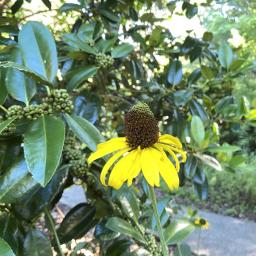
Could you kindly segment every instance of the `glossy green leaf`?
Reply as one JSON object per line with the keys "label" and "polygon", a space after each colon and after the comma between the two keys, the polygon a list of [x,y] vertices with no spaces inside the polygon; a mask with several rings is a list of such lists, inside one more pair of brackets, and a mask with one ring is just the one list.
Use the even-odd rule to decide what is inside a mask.
{"label": "glossy green leaf", "polygon": [[93,151],[97,150],[96,149],[97,144],[102,140],[102,137],[100,133],[97,128],[85,119],[78,116],[71,116],[67,114],[65,114],[65,118],[69,126],[72,130],[82,142],[83,142]]}
{"label": "glossy green leaf", "polygon": [[172,61],[169,68],[168,75],[167,79],[170,84],[174,86],[180,83],[182,79],[183,73],[182,69],[182,65],[180,61],[179,60],[176,60]]}
{"label": "glossy green leaf", "polygon": [[11,6],[11,10],[14,15],[19,9],[20,9],[23,4],[24,0],[16,0],[14,4]]}
{"label": "glossy green leaf", "polygon": [[185,89],[187,90],[180,90],[176,91],[173,93],[174,101],[174,102],[176,106],[182,106],[186,105],[188,101],[190,101],[193,95],[194,91],[195,90],[189,89]]}
{"label": "glossy green leaf", "polygon": [[132,243],[131,240],[125,239],[121,240],[117,240],[112,243],[107,249],[104,255],[105,256],[110,256],[108,255],[115,256],[123,256],[124,252],[127,252]]}
{"label": "glossy green leaf", "polygon": [[101,15],[112,22],[117,23],[119,22],[120,18],[115,14],[111,11],[109,10],[104,9],[100,9],[98,10]]}
{"label": "glossy green leaf", "polygon": [[2,105],[4,103],[7,96],[7,91],[5,86],[5,82],[6,70],[2,68],[0,68],[0,105]]}
{"label": "glossy green leaf", "polygon": [[97,42],[95,46],[96,46],[96,48],[100,51],[98,52],[102,52],[104,53],[109,51],[114,45],[117,40],[117,38],[115,37],[111,38],[113,39],[106,40],[102,39]]}
{"label": "glossy green leaf", "polygon": [[23,73],[24,73],[29,77],[30,77],[35,80],[35,81],[39,83],[44,84],[51,86],[52,86],[52,83],[51,83],[47,80],[41,75],[35,71],[32,70],[22,65],[18,64],[14,62],[8,61],[2,61],[4,62],[0,62],[0,67],[5,68],[10,68],[18,70]]}
{"label": "glossy green leaf", "polygon": [[23,26],[21,31],[20,31],[18,39],[20,47],[23,57],[25,66],[41,75],[50,82],[53,82],[56,76],[58,67],[57,52],[55,42],[53,37],[49,30],[42,24],[38,22],[33,21],[29,21]]}
{"label": "glossy green leaf", "polygon": [[64,143],[65,135],[65,127],[63,122],[61,119],[48,116],[43,116],[32,122],[31,127],[27,131],[24,136],[24,152],[26,161],[30,171],[34,179],[44,186],[48,183],[54,174],[59,164],[61,156]]}
{"label": "glossy green leaf", "polygon": [[14,252],[12,250],[8,244],[8,243],[4,241],[4,240],[0,238],[0,255],[3,256],[15,256]]}
{"label": "glossy green leaf", "polygon": [[79,10],[83,7],[82,6],[77,4],[71,3],[65,3],[60,7],[59,11],[62,12],[66,12],[75,10]]}
{"label": "glossy green leaf", "polygon": [[219,59],[221,66],[228,69],[232,63],[233,59],[233,54],[232,50],[228,44],[224,42],[220,45],[218,52],[219,58]]}
{"label": "glossy green leaf", "polygon": [[201,145],[205,138],[205,130],[204,125],[201,119],[197,116],[193,116],[191,122],[191,133],[193,138],[198,145]]}
{"label": "glossy green leaf", "polygon": [[135,194],[134,190],[131,189],[126,186],[123,186],[122,188],[117,191],[116,190],[116,195],[121,205],[124,212],[127,216],[128,217],[138,222],[139,216],[139,211],[140,211],[139,207],[139,203],[136,195]]}
{"label": "glossy green leaf", "polygon": [[[13,98],[19,101],[23,102],[27,105],[28,105],[32,97],[35,95],[36,91],[36,86],[34,81],[23,73],[17,70],[17,69],[9,68],[6,75],[5,85],[8,92]],[[16,63],[20,65],[23,65],[23,61],[21,53],[21,51],[17,47],[12,49],[11,56],[11,60]]]}
{"label": "glossy green leaf", "polygon": [[202,161],[202,162],[211,167],[217,171],[222,171],[222,167],[218,160],[215,158],[209,155],[198,153],[193,154]]}
{"label": "glossy green leaf", "polygon": [[118,232],[124,235],[130,236],[131,237],[143,243],[145,243],[145,239],[144,238],[131,224],[124,220],[118,217],[113,217],[109,218],[106,224],[106,227],[116,232]]}
{"label": "glossy green leaf", "polygon": [[24,255],[29,256],[49,256],[53,255],[52,253],[51,244],[48,238],[45,234],[40,231],[35,229],[28,232],[25,238],[24,245]]}
{"label": "glossy green leaf", "polygon": [[82,203],[77,205],[69,211],[61,223],[58,229],[57,228],[57,233],[59,237],[61,243],[66,243],[73,239],[76,239],[81,237],[87,233],[92,227],[94,227],[97,221],[94,219],[95,213],[96,212],[95,207],[87,203]]}
{"label": "glossy green leaf", "polygon": [[87,43],[82,41],[76,34],[71,34],[71,33],[69,34],[64,34],[62,38],[64,42],[73,48],[74,48],[75,51],[79,51],[79,50],[83,51],[87,53],[94,54],[94,55],[96,54],[96,50],[92,47],[87,44]]}
{"label": "glossy green leaf", "polygon": [[14,202],[21,197],[31,192],[37,184],[33,179],[29,173],[28,170],[27,166],[24,160],[22,159],[12,165],[0,178],[0,202],[3,203],[12,203]]}
{"label": "glossy green leaf", "polygon": [[231,153],[241,150],[241,148],[237,146],[230,145],[226,143],[220,146],[212,146],[207,149],[209,152],[218,153]]}
{"label": "glossy green leaf", "polygon": [[204,123],[209,118],[207,113],[201,103],[197,102],[199,101],[195,99],[192,99],[189,105],[190,110],[192,114],[192,115],[197,116],[199,116]]}
{"label": "glossy green leaf", "polygon": [[0,122],[0,135],[15,119],[16,118],[11,118],[9,119],[8,119],[4,121]]}
{"label": "glossy green leaf", "polygon": [[50,0],[42,0],[42,1],[46,7],[50,10],[51,10],[51,4]]}
{"label": "glossy green leaf", "polygon": [[22,244],[22,241],[19,239],[23,237],[20,231],[19,224],[16,217],[15,217],[10,213],[4,211],[0,211],[0,238],[1,238],[7,242],[15,253],[17,252],[17,254],[19,253],[20,249],[19,249]]}
{"label": "glossy green leaf", "polygon": [[172,256],[192,256],[192,253],[190,247],[186,244],[179,244],[178,246],[177,244],[176,250],[175,248],[174,255]]}
{"label": "glossy green leaf", "polygon": [[189,221],[183,220],[177,220],[179,221],[174,221],[168,226],[164,232],[164,234],[166,241],[168,245],[179,243],[183,241],[185,239],[193,232],[195,228],[193,224],[192,225]]}
{"label": "glossy green leaf", "polygon": [[16,216],[23,220],[30,221],[34,219],[43,212],[44,208],[48,206],[50,207],[54,201],[55,203],[57,198],[61,194],[64,188],[67,178],[68,170],[68,166],[64,166],[57,171],[49,183],[44,187],[39,186],[34,188],[32,192],[29,194],[19,198],[12,207],[13,210]]}
{"label": "glossy green leaf", "polygon": [[103,221],[102,221],[96,225],[94,233],[95,238],[96,238],[102,241],[109,241],[114,239],[118,237],[119,237],[119,233],[117,233],[109,229],[105,226],[106,222],[104,219]]}
{"label": "glossy green leaf", "polygon": [[124,43],[114,48],[111,52],[111,56],[114,58],[120,58],[125,57],[131,52],[134,50],[134,46],[130,45],[132,44],[126,43]]}
{"label": "glossy green leaf", "polygon": [[93,76],[97,73],[97,67],[95,66],[87,66],[85,67],[81,67],[72,71],[68,73],[66,77],[68,81],[67,86],[66,86],[69,91],[71,91],[76,88],[89,78]]}

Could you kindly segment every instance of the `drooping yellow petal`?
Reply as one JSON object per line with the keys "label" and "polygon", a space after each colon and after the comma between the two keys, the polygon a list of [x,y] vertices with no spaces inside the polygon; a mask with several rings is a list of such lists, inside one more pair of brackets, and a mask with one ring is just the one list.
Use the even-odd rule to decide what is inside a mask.
{"label": "drooping yellow petal", "polygon": [[161,135],[159,138],[159,142],[161,142],[165,143],[170,144],[180,149],[182,149],[182,145],[179,139],[178,138],[168,134],[163,134],[165,135]]}
{"label": "drooping yellow petal", "polygon": [[158,146],[163,147],[163,149],[167,151],[169,150],[179,153],[182,157],[182,162],[186,162],[187,156],[186,157],[186,152],[184,150],[180,149],[179,149],[168,144],[168,145],[164,143],[159,142],[155,144]]}
{"label": "drooping yellow petal", "polygon": [[163,156],[163,157],[160,162],[159,160],[160,170],[160,174],[165,182],[168,186],[170,190],[177,189],[179,186],[179,178],[176,170],[174,166],[171,162],[167,157]]}
{"label": "drooping yellow petal", "polygon": [[157,150],[153,148],[146,148],[142,150],[141,157],[141,166],[143,174],[147,182],[152,186],[160,186],[159,169],[158,163],[161,157],[161,153]]}
{"label": "drooping yellow petal", "polygon": [[[175,167],[177,172],[179,172],[180,168],[180,164],[178,159],[176,155],[170,148],[166,147],[165,150],[171,155],[175,162]],[[165,153],[163,149],[163,146],[159,146],[159,144],[157,145],[156,143],[155,147],[159,149],[164,155]]]}
{"label": "drooping yellow petal", "polygon": [[123,140],[116,140],[119,138],[115,138],[105,142],[101,143],[97,146],[97,150],[90,155],[88,159],[88,163],[90,164],[97,159],[109,154],[118,150],[124,149],[128,147],[126,142],[122,139]]}
{"label": "drooping yellow petal", "polygon": [[136,151],[131,151],[121,159],[120,159],[114,167],[111,173],[109,178],[108,185],[115,188],[115,189],[119,189],[122,185],[129,177],[130,172],[134,163],[134,162],[136,155]]}
{"label": "drooping yellow petal", "polygon": [[125,153],[130,149],[128,148],[121,150],[116,153],[108,160],[104,166],[100,175],[100,180],[103,185],[106,186],[106,181],[105,183],[106,176],[108,172],[108,171],[114,163],[118,159]]}
{"label": "drooping yellow petal", "polygon": [[133,151],[136,151],[136,154],[134,162],[128,178],[127,185],[130,186],[131,186],[133,179],[137,177],[139,175],[141,168],[141,149],[139,148]]}

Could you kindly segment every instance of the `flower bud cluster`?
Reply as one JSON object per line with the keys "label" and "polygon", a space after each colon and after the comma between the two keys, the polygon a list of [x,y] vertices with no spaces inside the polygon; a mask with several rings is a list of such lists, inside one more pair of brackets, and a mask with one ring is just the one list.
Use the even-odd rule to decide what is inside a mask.
{"label": "flower bud cluster", "polygon": [[147,241],[148,249],[152,256],[160,256],[162,255],[160,249],[160,248],[157,244],[154,236],[150,234],[151,235],[147,235]]}
{"label": "flower bud cluster", "polygon": [[55,111],[60,112],[71,113],[73,109],[73,104],[68,93],[66,89],[54,89],[56,90],[52,90],[51,95],[43,99],[43,102],[51,106],[54,112]]}
{"label": "flower bud cluster", "polygon": [[114,59],[110,56],[103,53],[98,53],[95,58],[96,58],[96,62],[100,67],[105,68],[109,67],[109,66],[113,65],[114,61]]}
{"label": "flower bud cluster", "polygon": [[69,135],[66,138],[63,153],[64,158],[68,161],[68,162],[71,166],[71,171],[72,175],[78,178],[80,178],[84,176],[86,172],[87,169],[86,156],[77,140],[76,139],[74,135]]}
{"label": "flower bud cluster", "polygon": [[45,103],[42,104],[35,105],[31,105],[24,107],[23,107],[19,105],[14,105],[9,108],[7,114],[7,118],[14,118],[19,120],[22,119],[36,120],[38,118],[44,115],[48,115],[52,114],[52,107]]}

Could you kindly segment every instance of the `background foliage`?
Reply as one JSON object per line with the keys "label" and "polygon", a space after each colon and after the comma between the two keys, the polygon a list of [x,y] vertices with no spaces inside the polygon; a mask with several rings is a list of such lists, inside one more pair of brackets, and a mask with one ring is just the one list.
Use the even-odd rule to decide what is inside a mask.
{"label": "background foliage", "polygon": [[[161,132],[173,134],[181,139],[188,153],[188,160],[180,172],[181,185],[193,189],[200,200],[207,200],[209,183],[220,189],[219,195],[229,186],[234,190],[228,173],[224,183],[220,173],[214,183],[214,170],[232,172],[232,176],[243,175],[245,181],[250,177],[249,191],[255,182],[255,170],[248,171],[255,158],[255,122],[246,118],[251,108],[256,108],[254,76],[254,34],[248,30],[248,22],[254,24],[254,3],[247,4],[243,1],[234,1],[230,4],[219,1],[207,1],[200,4],[187,1],[152,1],[148,0],[112,1],[79,1],[75,3],[60,1],[57,7],[55,1],[45,0],[41,2],[47,7],[37,12],[54,13],[52,23],[33,21],[35,12],[23,6],[32,6],[33,1],[0,1],[0,130],[1,134],[0,141],[0,249],[19,255],[30,255],[36,251],[40,255],[52,255],[51,246],[60,254],[60,244],[69,244],[72,239],[80,238],[94,227],[93,239],[90,244],[78,244],[73,253],[84,247],[92,247],[103,255],[139,255],[139,247],[150,255],[158,255],[156,225],[150,204],[146,198],[148,191],[141,181],[130,190],[124,186],[119,192],[100,186],[98,178],[103,162],[88,167],[86,159],[100,141],[110,137],[123,136],[123,116],[134,103],[141,101],[148,103],[160,124]],[[162,184],[159,194],[158,208],[165,231],[166,240],[173,249],[175,255],[191,255],[190,250],[181,242],[197,227],[194,223],[197,211],[189,211],[181,216],[179,208],[172,199],[174,195]],[[61,198],[63,190],[75,183],[79,183],[84,188],[87,202],[76,206],[68,212],[61,224],[56,226],[50,212]],[[182,37],[175,37],[167,21],[177,14],[192,20],[199,15],[208,29],[198,38],[196,31],[186,31]],[[231,40],[231,28],[236,28],[245,41],[243,45],[234,45]],[[42,218],[47,231],[38,227],[38,221]],[[186,192],[181,189],[181,202],[185,202]],[[247,200],[241,188],[242,199]],[[219,9],[226,7],[224,14]],[[207,13],[204,18],[203,11]]]}

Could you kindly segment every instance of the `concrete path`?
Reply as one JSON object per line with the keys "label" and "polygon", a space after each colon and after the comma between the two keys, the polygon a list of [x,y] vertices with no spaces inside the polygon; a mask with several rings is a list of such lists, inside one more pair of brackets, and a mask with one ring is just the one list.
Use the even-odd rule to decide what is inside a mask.
{"label": "concrete path", "polygon": [[[199,245],[199,252],[201,255],[212,256],[256,256],[256,223],[252,222],[249,222],[230,217],[215,214],[202,211],[198,212],[201,217],[205,218],[209,221],[210,225],[208,230],[202,230],[200,234]],[[72,208],[79,203],[87,201],[86,200],[82,187],[77,185],[74,185],[69,188],[65,190],[61,199],[60,202],[61,203],[68,206]],[[198,244],[199,230],[191,235],[187,241],[187,242],[191,247],[193,251],[198,253]]]}
{"label": "concrete path", "polygon": [[[209,221],[210,225],[208,230],[202,230],[200,235],[199,244],[199,253],[204,255],[211,256],[256,256],[256,223],[247,221],[240,220],[235,218],[219,215],[202,211],[200,211],[199,214],[200,216],[205,218]],[[199,230],[191,235],[188,240],[188,244],[191,246],[192,250],[198,253],[197,249],[198,247]]]}

